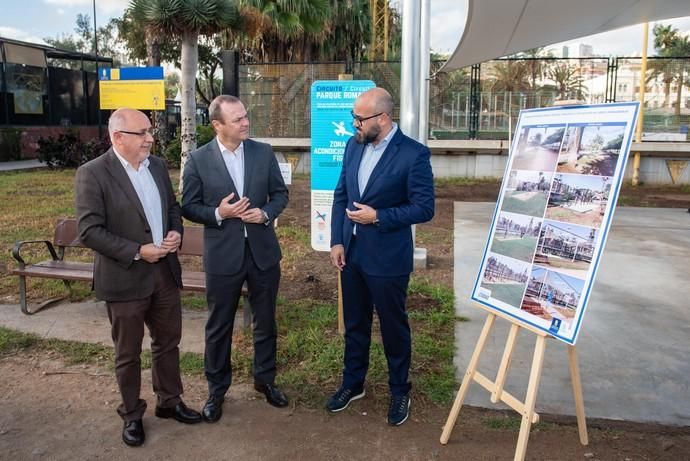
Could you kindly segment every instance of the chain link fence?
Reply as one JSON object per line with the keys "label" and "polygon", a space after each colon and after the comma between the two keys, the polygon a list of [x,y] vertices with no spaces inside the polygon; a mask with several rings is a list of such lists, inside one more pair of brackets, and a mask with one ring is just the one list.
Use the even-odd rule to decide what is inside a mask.
{"label": "chain link fence", "polygon": [[[560,100],[575,100],[588,104],[636,100],[640,87],[640,58],[542,58],[536,59],[502,59],[485,62],[479,66],[478,79],[473,81],[469,68],[447,72],[437,72],[444,62],[432,62],[429,95],[429,137],[433,139],[467,139],[472,131],[471,122],[473,115],[477,121],[476,137],[480,139],[507,139],[516,124],[520,109],[547,107]],[[248,64],[240,66],[240,96],[247,104],[252,122],[252,135],[258,137],[310,137],[310,87],[315,80],[335,80],[347,71],[345,62],[302,64]],[[648,60],[645,121],[644,130],[646,139],[686,140],[690,123],[690,57],[670,59],[652,57]],[[369,79],[390,92],[396,102],[400,96],[400,62],[355,62],[351,70],[354,79]],[[479,98],[473,105],[471,97],[473,85]],[[394,118],[400,116],[396,107]]]}

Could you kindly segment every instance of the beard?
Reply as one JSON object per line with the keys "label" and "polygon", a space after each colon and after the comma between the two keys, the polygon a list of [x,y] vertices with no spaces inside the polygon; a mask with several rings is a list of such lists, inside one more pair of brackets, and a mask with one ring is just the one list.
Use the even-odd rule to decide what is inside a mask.
{"label": "beard", "polygon": [[359,127],[356,132],[355,139],[358,144],[368,144],[376,140],[381,131],[380,127],[378,125],[374,125],[369,131],[365,131]]}

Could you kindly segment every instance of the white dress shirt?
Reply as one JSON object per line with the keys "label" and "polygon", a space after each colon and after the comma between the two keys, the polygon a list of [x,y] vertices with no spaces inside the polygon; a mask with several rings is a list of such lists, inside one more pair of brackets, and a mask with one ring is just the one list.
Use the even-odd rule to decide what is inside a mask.
{"label": "white dress shirt", "polygon": [[113,148],[114,152],[121,163],[131,182],[142,205],[146,219],[151,229],[153,243],[157,246],[161,245],[163,238],[163,222],[161,198],[155,181],[148,168],[150,163],[148,158],[141,162],[137,171],[133,166]]}
{"label": "white dress shirt", "polygon": [[[217,143],[227,170],[235,186],[237,193],[237,197],[234,198],[238,200],[243,196],[244,188],[244,146],[241,142],[234,152],[226,148],[216,136],[216,141]],[[215,215],[218,225],[220,226],[223,220],[219,213],[218,207],[215,210]],[[246,236],[246,228],[245,230],[245,238]]]}

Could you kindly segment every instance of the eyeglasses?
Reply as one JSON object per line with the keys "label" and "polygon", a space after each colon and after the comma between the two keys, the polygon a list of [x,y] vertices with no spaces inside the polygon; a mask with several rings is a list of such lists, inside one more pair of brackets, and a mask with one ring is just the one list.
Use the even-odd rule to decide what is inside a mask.
{"label": "eyeglasses", "polygon": [[355,114],[354,111],[351,111],[351,115],[354,120],[361,124],[367,120],[377,117],[384,114],[384,112],[380,112],[376,114],[372,115],[368,117],[363,117]]}
{"label": "eyeglasses", "polygon": [[134,132],[136,131],[116,130],[121,133],[139,136],[143,136],[150,135],[154,137],[158,134],[158,130],[154,128],[151,127],[142,131]]}

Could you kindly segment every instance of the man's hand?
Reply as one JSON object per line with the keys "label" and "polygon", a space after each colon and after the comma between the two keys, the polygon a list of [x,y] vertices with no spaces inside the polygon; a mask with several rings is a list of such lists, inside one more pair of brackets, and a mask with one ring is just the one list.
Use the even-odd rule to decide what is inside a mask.
{"label": "man's hand", "polygon": [[259,208],[252,208],[247,210],[239,216],[243,222],[248,223],[260,224],[264,224],[266,221],[263,211]]}
{"label": "man's hand", "polygon": [[333,265],[341,272],[346,264],[344,246],[340,244],[333,246],[330,251],[330,258]]}
{"label": "man's hand", "polygon": [[369,206],[364,204],[353,202],[354,206],[359,209],[356,211],[351,211],[346,209],[347,216],[354,222],[361,225],[373,224],[376,219],[376,210]]}
{"label": "man's hand", "polygon": [[141,246],[139,252],[141,258],[150,263],[155,263],[167,255],[168,251],[160,247],[155,246],[152,242]]}
{"label": "man's hand", "polygon": [[218,206],[218,213],[222,219],[235,218],[240,217],[248,208],[250,204],[248,197],[242,197],[236,202],[232,204],[228,202],[236,196],[232,193],[222,199],[221,200]]}
{"label": "man's hand", "polygon": [[167,253],[173,253],[179,249],[182,239],[181,235],[178,231],[170,230],[162,242],[160,248],[166,250]]}

